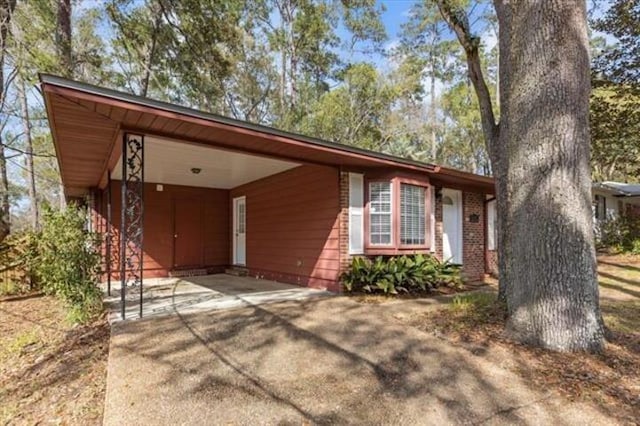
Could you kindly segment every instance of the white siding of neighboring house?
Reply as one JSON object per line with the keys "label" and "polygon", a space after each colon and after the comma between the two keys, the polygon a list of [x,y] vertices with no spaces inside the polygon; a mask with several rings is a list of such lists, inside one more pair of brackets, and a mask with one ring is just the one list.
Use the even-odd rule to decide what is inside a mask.
{"label": "white siding of neighboring house", "polygon": [[[596,219],[596,209],[597,207],[595,202],[597,194],[600,197],[604,197],[605,202],[606,214],[606,220],[613,219],[618,217],[620,213],[619,208],[619,201],[620,199],[604,192],[596,190],[593,190],[593,212],[594,222]],[[599,220],[603,220],[602,218]]]}

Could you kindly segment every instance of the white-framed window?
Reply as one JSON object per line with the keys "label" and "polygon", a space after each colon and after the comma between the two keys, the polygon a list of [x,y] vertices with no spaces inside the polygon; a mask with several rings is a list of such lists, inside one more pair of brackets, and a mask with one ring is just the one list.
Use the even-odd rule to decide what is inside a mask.
{"label": "white-framed window", "polygon": [[391,245],[392,241],[392,183],[390,182],[371,182],[369,185],[369,240],[371,245]]}
{"label": "white-framed window", "polygon": [[401,183],[400,188],[400,241],[401,245],[425,245],[426,241],[426,227],[425,196],[426,188],[419,186]]}
{"label": "white-framed window", "polygon": [[599,194],[595,194],[594,199],[594,211],[595,219],[602,220],[606,219],[606,197]]}
{"label": "white-framed window", "polygon": [[435,205],[434,201],[436,198],[436,191],[435,186],[430,186],[429,208],[430,222],[430,251],[434,254],[436,250],[435,229],[436,225],[435,214]]}
{"label": "white-framed window", "polygon": [[495,199],[487,202],[487,250],[497,250],[497,203]]}
{"label": "white-framed window", "polygon": [[362,254],[364,251],[364,219],[363,215],[364,199],[364,181],[363,174],[349,173],[349,254]]}

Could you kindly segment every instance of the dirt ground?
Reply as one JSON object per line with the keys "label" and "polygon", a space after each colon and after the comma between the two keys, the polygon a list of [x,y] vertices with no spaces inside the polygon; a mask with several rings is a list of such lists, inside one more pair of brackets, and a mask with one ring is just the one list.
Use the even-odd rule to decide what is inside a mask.
{"label": "dirt ground", "polygon": [[603,354],[563,354],[525,347],[511,341],[505,336],[503,326],[504,312],[494,304],[495,294],[464,297],[457,303],[448,304],[430,312],[408,318],[397,317],[420,330],[437,335],[455,344],[472,350],[502,352],[504,359],[511,359],[506,365],[529,383],[538,388],[551,389],[571,401],[580,401],[591,404],[623,424],[640,424],[640,256],[600,256],[599,261],[599,277],[601,306],[607,331],[607,344]]}
{"label": "dirt ground", "polygon": [[[271,392],[269,385],[277,383],[280,372],[295,369],[291,395],[276,388],[270,398],[282,405],[284,395],[298,401],[299,391],[310,405],[292,409],[308,410],[309,416],[292,416],[307,421],[316,407],[330,413],[324,420],[348,420],[350,413],[358,413],[363,419],[401,419],[404,414],[397,405],[401,398],[435,399],[425,413],[446,415],[455,404],[462,417],[448,417],[453,421],[496,415],[506,421],[541,415],[541,410],[554,409],[548,398],[556,398],[555,412],[545,411],[548,421],[591,409],[611,419],[611,423],[637,424],[640,417],[640,256],[600,256],[599,263],[602,312],[610,334],[606,352],[600,355],[558,354],[524,347],[511,342],[503,335],[498,314],[487,306],[472,310],[463,303],[452,309],[450,296],[394,301],[377,298],[352,298],[346,309],[327,314],[321,310],[323,322],[307,321],[304,313],[285,308],[272,312],[259,310],[238,316],[232,313],[220,313],[193,323],[198,326],[187,333],[185,344],[203,331],[205,338],[216,337],[239,345],[243,357],[256,355],[260,368],[252,371],[247,360],[226,358],[228,347],[198,368],[206,370],[202,390],[191,386],[198,371],[186,369],[189,352],[162,352],[167,339],[159,330],[178,320],[159,320],[149,332],[161,339],[144,347],[164,367],[174,365],[178,372],[176,378],[192,393],[193,398],[182,402],[188,407],[207,402],[206,393],[221,398],[221,410],[229,393],[246,392],[241,404],[234,412],[245,415],[241,407],[269,416],[268,406],[257,396]],[[64,308],[53,298],[35,294],[0,299],[0,424],[102,424],[110,330],[104,318],[90,326],[74,327],[66,322]],[[477,405],[486,379],[479,371],[499,367],[500,374],[522,387],[544,390],[543,400],[523,408],[514,408],[515,398],[496,383],[488,405]],[[216,363],[246,375],[215,385],[218,370],[210,370]],[[319,347],[326,365],[335,364],[328,375],[304,360]],[[445,368],[431,369],[434,359],[426,358],[438,340],[448,344],[439,361]],[[329,406],[333,399],[316,385],[328,379],[332,389],[340,389],[336,407]],[[162,398],[169,388],[158,386],[150,396],[148,384],[143,380],[143,398]],[[345,324],[352,310],[378,319]],[[419,334],[409,333],[412,347],[399,347],[392,342],[406,343],[401,330],[408,325]],[[271,348],[284,341],[293,342],[281,360]],[[373,398],[375,408],[367,414],[364,405],[363,395]],[[202,345],[203,354],[215,354],[218,344]],[[275,376],[250,376],[264,369],[274,370]],[[356,335],[363,338],[349,347],[347,341]],[[301,365],[283,360],[287,359],[301,359]],[[223,320],[216,325],[210,322],[214,316]],[[358,363],[354,354],[367,353]],[[252,331],[243,341],[241,330]],[[284,319],[297,323],[296,327],[289,326]],[[392,345],[379,352],[385,342]],[[377,350],[363,352],[369,345]],[[158,371],[148,371],[150,378]],[[364,380],[373,373],[374,380]]]}
{"label": "dirt ground", "polygon": [[37,294],[0,298],[0,424],[70,424],[97,425],[102,423],[109,338],[109,327],[104,318],[88,326],[71,326],[66,320],[66,314],[60,303],[54,298]]}

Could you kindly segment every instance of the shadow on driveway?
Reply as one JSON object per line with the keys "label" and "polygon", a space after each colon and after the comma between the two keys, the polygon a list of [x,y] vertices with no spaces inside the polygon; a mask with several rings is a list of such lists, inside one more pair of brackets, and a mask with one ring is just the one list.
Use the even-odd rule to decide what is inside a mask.
{"label": "shadow on driveway", "polygon": [[559,396],[531,389],[503,365],[510,363],[499,354],[470,351],[413,328],[401,326],[382,310],[359,304],[342,296],[247,307],[238,309],[166,316],[139,321],[121,322],[113,324],[104,424],[200,424],[204,423],[261,424],[286,423],[393,424],[526,423],[583,424],[607,422],[608,418],[590,407],[562,400]]}

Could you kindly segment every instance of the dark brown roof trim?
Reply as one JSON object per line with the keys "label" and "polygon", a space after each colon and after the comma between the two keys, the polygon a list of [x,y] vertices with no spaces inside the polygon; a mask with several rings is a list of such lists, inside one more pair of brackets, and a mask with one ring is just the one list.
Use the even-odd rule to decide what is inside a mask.
{"label": "dark brown roof trim", "polygon": [[39,74],[40,80],[43,85],[50,85],[79,91],[115,100],[158,109],[173,113],[181,114],[218,123],[237,127],[270,135],[292,139],[301,142],[316,146],[333,149],[347,153],[357,154],[406,165],[423,168],[427,171],[435,172],[437,167],[433,164],[402,158],[369,150],[346,145],[281,130],[271,127],[252,123],[169,103],[118,91],[90,84],[67,79],[57,76],[46,74]]}

